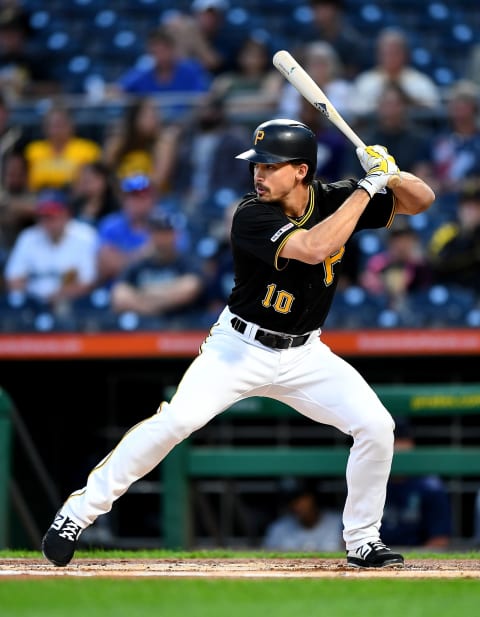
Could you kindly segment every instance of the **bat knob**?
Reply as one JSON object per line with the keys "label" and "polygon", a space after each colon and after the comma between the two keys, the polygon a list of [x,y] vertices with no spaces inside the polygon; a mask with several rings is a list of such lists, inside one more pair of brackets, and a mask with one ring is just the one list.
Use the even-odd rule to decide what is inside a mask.
{"label": "bat knob", "polygon": [[394,188],[400,185],[402,180],[400,175],[398,174],[393,174],[389,179],[386,185],[390,188]]}

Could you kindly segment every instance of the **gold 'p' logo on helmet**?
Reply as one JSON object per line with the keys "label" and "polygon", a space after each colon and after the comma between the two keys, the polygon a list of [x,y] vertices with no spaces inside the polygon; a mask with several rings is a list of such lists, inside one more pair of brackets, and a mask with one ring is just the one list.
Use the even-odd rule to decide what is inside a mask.
{"label": "gold 'p' logo on helmet", "polygon": [[254,145],[256,145],[258,141],[262,141],[264,138],[265,134],[263,130],[258,130],[256,133],[255,138]]}

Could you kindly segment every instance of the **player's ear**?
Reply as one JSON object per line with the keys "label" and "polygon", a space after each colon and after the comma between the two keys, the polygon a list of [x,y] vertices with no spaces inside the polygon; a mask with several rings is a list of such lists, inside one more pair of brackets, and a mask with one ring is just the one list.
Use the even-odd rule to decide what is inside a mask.
{"label": "player's ear", "polygon": [[309,168],[308,164],[301,162],[303,163],[299,163],[295,166],[296,168],[296,179],[301,182],[305,179],[306,175],[308,174]]}

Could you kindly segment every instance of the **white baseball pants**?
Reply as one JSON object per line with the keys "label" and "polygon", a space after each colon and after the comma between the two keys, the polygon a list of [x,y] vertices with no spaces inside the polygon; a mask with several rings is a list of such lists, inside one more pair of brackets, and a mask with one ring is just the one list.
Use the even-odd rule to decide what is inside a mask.
{"label": "white baseball pants", "polygon": [[253,340],[258,327],[251,323],[242,335],[229,324],[233,314],[226,307],[201,348],[201,352],[186,371],[170,403],[163,402],[157,412],[129,430],[115,448],[91,472],[84,488],[73,493],[62,506],[62,512],[84,528],[93,523],[98,516],[109,511],[115,500],[127,491],[131,484],[151,471],[181,441],[239,400],[251,396],[266,396],[283,402],[314,421],[335,427],[354,438],[346,469],[347,496],[343,514],[344,538],[347,550],[355,549],[367,542],[378,539],[393,451],[393,419],[372,389],[354,368],[331,351],[319,338],[319,332],[313,332],[308,342],[302,346],[285,350],[272,350]]}

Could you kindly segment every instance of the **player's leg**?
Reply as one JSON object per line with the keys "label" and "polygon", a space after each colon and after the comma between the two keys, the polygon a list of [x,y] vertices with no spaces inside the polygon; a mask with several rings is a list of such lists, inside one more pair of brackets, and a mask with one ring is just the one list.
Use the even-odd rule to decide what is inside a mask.
{"label": "player's leg", "polygon": [[[274,361],[276,356],[252,345],[247,345],[240,339],[219,327],[218,333],[212,334],[202,346],[202,352],[192,363],[184,375],[170,403],[163,402],[157,413],[131,428],[117,445],[90,473],[85,487],[71,494],[58,513],[44,540],[43,547],[45,556],[57,565],[66,565],[73,555],[75,544],[82,530],[94,522],[98,516],[109,511],[115,500],[125,493],[132,483],[145,475],[158,465],[173,447],[222,411],[241,398],[261,392],[264,385],[270,383],[275,370]],[[61,534],[65,535],[60,542],[68,553],[59,555],[58,544],[52,551],[52,541]]]}
{"label": "player's leg", "polygon": [[393,419],[370,386],[352,366],[336,355],[324,344],[316,341],[291,355],[287,382],[280,381],[275,392],[276,397],[315,421],[334,426],[353,438],[346,471],[347,495],[344,511],[344,537],[348,552],[358,549],[368,543],[378,541],[380,537],[380,527],[393,454]]}

